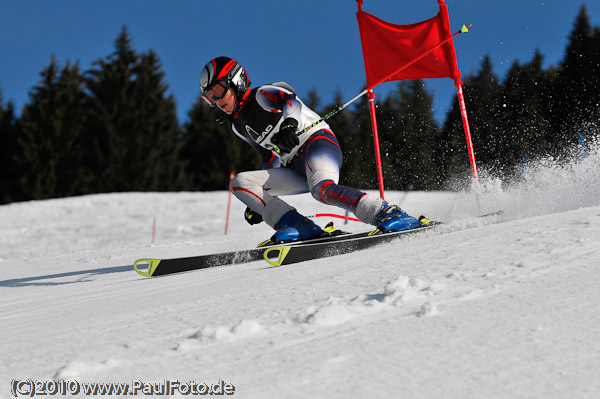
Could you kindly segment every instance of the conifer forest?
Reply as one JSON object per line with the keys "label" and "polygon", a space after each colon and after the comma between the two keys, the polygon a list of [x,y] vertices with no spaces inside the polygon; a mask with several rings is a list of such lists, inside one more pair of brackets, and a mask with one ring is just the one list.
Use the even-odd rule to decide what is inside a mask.
{"label": "conifer forest", "polygon": [[[0,204],[13,202],[108,192],[141,191],[194,191],[227,190],[230,172],[261,168],[258,155],[232,133],[230,125],[216,122],[219,111],[209,107],[199,96],[183,123],[178,122],[175,97],[169,95],[159,55],[152,50],[141,54],[131,47],[132,39],[125,26],[114,41],[114,52],[95,61],[89,70],[81,70],[77,62],[59,66],[55,58],[42,69],[25,105],[18,112],[0,88]],[[562,60],[556,65],[543,68],[544,55],[537,51],[527,63],[514,62],[505,77],[496,76],[490,57],[484,55],[476,72],[462,78],[477,165],[481,174],[501,177],[504,182],[519,178],[524,162],[539,159],[568,159],[582,155],[578,146],[582,138],[588,143],[598,140],[600,127],[600,27],[592,25],[584,6],[575,19]],[[460,112],[456,96],[441,125],[434,117],[432,97],[421,80],[395,82],[395,90],[377,101],[377,116],[385,185],[387,190],[456,190],[469,183],[471,173]],[[377,189],[368,98],[364,97],[327,121],[340,141],[344,155],[340,183],[363,189]],[[334,104],[323,104],[314,88],[302,101],[322,116],[345,101],[338,92]]]}

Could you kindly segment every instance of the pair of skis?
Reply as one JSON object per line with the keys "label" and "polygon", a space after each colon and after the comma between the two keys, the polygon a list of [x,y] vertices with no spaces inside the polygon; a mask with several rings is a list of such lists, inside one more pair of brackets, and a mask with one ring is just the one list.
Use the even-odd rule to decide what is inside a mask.
{"label": "pair of skis", "polygon": [[290,243],[286,243],[252,249],[180,258],[164,259],[142,259],[135,261],[133,267],[136,272],[144,276],[158,276],[226,265],[232,265],[257,261],[263,259],[272,265],[278,266],[348,253],[361,250],[437,227],[435,224],[421,226],[408,230],[371,235],[371,232],[367,232],[351,234],[344,234]]}
{"label": "pair of skis", "polygon": [[[142,259],[135,261],[133,267],[136,272],[144,276],[157,276],[227,265],[247,263],[263,259],[272,265],[279,266],[349,253],[369,248],[398,239],[406,238],[428,230],[437,229],[445,224],[434,222],[419,227],[403,231],[383,233],[372,235],[374,232],[349,233],[302,241],[269,246],[252,249],[180,258],[162,259]],[[487,219],[493,222],[496,216],[502,215],[502,210],[478,216],[478,219]],[[456,231],[454,228],[449,231]]]}

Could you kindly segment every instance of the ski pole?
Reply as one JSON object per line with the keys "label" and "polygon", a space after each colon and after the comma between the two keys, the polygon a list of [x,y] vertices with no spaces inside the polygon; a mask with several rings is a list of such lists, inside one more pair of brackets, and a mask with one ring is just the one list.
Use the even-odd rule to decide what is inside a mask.
{"label": "ski pole", "polygon": [[423,53],[419,56],[396,70],[374,84],[373,84],[344,104],[331,111],[317,121],[297,133],[299,135],[303,134],[317,125],[337,114],[359,98],[366,94],[375,87],[392,77],[394,75],[409,67],[427,55],[454,38],[461,33],[468,32],[468,29],[473,25],[471,24],[467,26],[463,25],[461,29],[449,37]]}
{"label": "ski pole", "polygon": [[341,106],[339,106],[335,109],[331,111],[324,116],[320,119],[302,130],[296,134],[300,135],[306,132],[316,126],[320,123],[330,118],[338,113],[344,109],[349,105],[365,94],[367,93],[367,88],[360,93],[356,96]]}

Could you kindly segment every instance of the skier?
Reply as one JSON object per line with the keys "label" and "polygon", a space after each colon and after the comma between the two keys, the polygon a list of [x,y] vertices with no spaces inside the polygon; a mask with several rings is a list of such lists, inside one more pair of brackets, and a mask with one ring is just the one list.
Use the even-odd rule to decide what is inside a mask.
{"label": "skier", "polygon": [[246,205],[245,220],[252,225],[264,221],[276,231],[272,238],[260,244],[266,245],[312,238],[327,235],[320,226],[298,213],[296,209],[279,198],[280,195],[289,195],[310,192],[315,199],[326,204],[336,206],[354,213],[360,221],[376,226],[380,232],[398,231],[419,227],[422,223],[395,205],[391,205],[378,196],[370,195],[353,188],[337,184],[343,155],[336,137],[326,122],[322,121],[305,132],[302,130],[318,121],[320,117],[300,100],[291,86],[283,81],[251,89],[249,77],[245,70],[236,60],[225,57],[218,57],[207,63],[200,75],[201,96],[211,106],[216,106],[224,113],[219,122],[231,121],[233,132],[257,150],[263,158],[263,170],[238,173],[230,184],[233,194]]}

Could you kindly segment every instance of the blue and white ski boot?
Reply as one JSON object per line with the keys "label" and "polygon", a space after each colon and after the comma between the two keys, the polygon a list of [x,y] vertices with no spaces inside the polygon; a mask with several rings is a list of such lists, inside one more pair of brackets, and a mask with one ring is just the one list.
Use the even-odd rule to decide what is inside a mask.
{"label": "blue and white ski boot", "polygon": [[376,217],[377,230],[374,232],[396,232],[415,228],[425,224],[417,219],[409,215],[396,205],[392,205],[385,203],[382,209]]}
{"label": "blue and white ski boot", "polygon": [[278,230],[270,239],[260,243],[258,247],[276,244],[304,240],[319,237],[326,234],[323,229],[307,218],[298,213],[296,210],[292,210],[283,215],[274,228]]}

